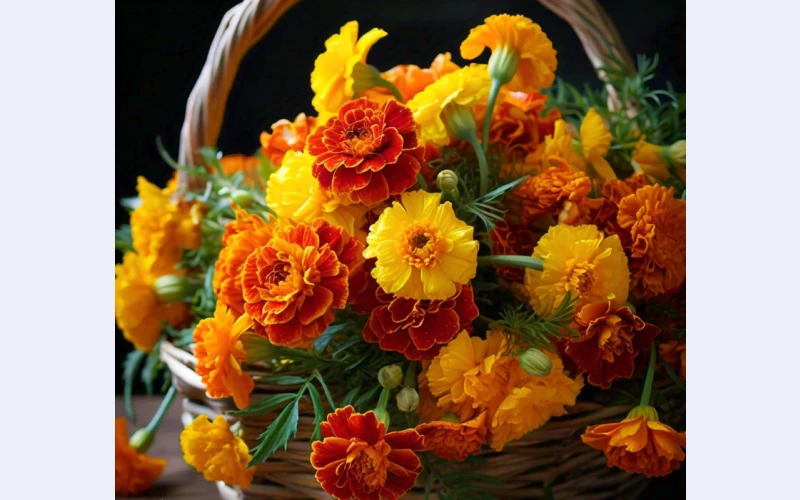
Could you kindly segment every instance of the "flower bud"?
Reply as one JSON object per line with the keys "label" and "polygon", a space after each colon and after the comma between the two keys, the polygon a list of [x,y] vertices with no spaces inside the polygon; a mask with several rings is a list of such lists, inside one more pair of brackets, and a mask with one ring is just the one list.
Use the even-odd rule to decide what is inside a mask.
{"label": "flower bud", "polygon": [[418,392],[414,389],[409,387],[405,387],[396,395],[396,402],[399,410],[406,413],[414,411],[419,406],[419,397]]}
{"label": "flower bud", "polygon": [[519,358],[520,363],[524,370],[529,374],[538,377],[543,377],[549,375],[552,369],[552,362],[549,356],[542,351],[536,348],[530,348],[522,354]]}
{"label": "flower bud", "polygon": [[438,173],[436,180],[436,185],[447,199],[447,201],[452,200],[457,202],[460,198],[460,193],[458,189],[458,176],[451,170],[446,169]]}
{"label": "flower bud", "polygon": [[231,200],[239,206],[243,208],[249,207],[254,203],[254,199],[251,193],[245,190],[235,190],[230,196]]}
{"label": "flower bud", "polygon": [[246,332],[240,337],[245,351],[247,355],[246,362],[249,363],[265,362],[270,363],[275,358],[273,345],[266,339],[252,332]]}
{"label": "flower bud", "polygon": [[635,418],[642,417],[646,421],[653,420],[658,422],[658,414],[655,408],[651,406],[647,405],[641,405],[635,407],[631,410],[627,416],[627,418]]}
{"label": "flower bud", "polygon": [[452,102],[444,107],[441,117],[449,136],[459,140],[470,140],[476,138],[477,126],[473,112],[469,107]]}
{"label": "flower bud", "polygon": [[673,164],[682,168],[685,168],[686,162],[686,140],[681,140],[672,144],[668,149],[668,155],[670,160]]}
{"label": "flower bud", "polygon": [[403,377],[403,372],[399,365],[388,365],[381,368],[378,373],[378,379],[380,384],[383,388],[392,389],[397,387],[402,383]]}
{"label": "flower bud", "polygon": [[150,446],[154,438],[154,434],[150,430],[145,427],[138,430],[132,435],[129,441],[129,445],[139,453],[145,453]]}
{"label": "flower bud", "polygon": [[453,423],[461,423],[460,418],[455,414],[451,412],[445,412],[440,419],[440,420]]}
{"label": "flower bud", "polygon": [[380,408],[376,408],[372,410],[378,420],[379,421],[384,424],[386,430],[388,430],[390,423],[390,415],[386,409]]}
{"label": "flower bud", "polygon": [[153,290],[158,300],[165,303],[172,302],[181,302],[192,294],[195,290],[189,278],[183,275],[164,275],[155,280],[153,284]]}
{"label": "flower bud", "polygon": [[511,47],[504,45],[495,48],[489,60],[488,65],[489,74],[492,79],[497,81],[501,84],[506,84],[512,80],[517,70],[519,61],[519,54]]}

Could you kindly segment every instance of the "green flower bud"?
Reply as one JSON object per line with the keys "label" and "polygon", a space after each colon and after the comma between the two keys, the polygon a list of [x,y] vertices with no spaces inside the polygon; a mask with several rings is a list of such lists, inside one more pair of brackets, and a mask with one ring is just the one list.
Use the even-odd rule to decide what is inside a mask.
{"label": "green flower bud", "polygon": [[129,441],[129,445],[139,453],[145,453],[150,446],[154,438],[154,434],[146,427],[138,430],[132,435]]}
{"label": "green flower bud", "polygon": [[642,406],[637,406],[632,409],[627,416],[627,418],[634,418],[643,417],[647,421],[651,420],[658,421],[658,414],[655,408],[651,406],[647,405],[640,405]]}
{"label": "green flower bud", "polygon": [[396,395],[396,402],[399,410],[406,413],[414,411],[419,406],[419,397],[418,392],[414,389],[409,387],[405,387]]}
{"label": "green flower bud", "polygon": [[385,429],[389,430],[388,429],[390,425],[390,415],[386,409],[380,408],[375,408],[373,411],[377,419],[385,425]]}
{"label": "green flower bud", "polygon": [[447,131],[450,136],[459,140],[468,140],[472,139],[476,136],[477,126],[473,112],[469,107],[461,105],[452,102],[444,107],[441,117]]}
{"label": "green flower bud", "polygon": [[680,140],[669,146],[667,153],[670,160],[673,164],[682,168],[685,168],[686,162],[686,140]]}
{"label": "green flower bud", "polygon": [[364,64],[359,62],[354,65],[352,70],[353,84],[353,91],[355,96],[359,96],[364,91],[377,87],[382,87],[387,89],[392,93],[396,100],[402,102],[403,98],[396,86],[387,80],[383,78],[379,70],[373,66]]}
{"label": "green flower bud", "polygon": [[153,284],[153,289],[157,298],[161,302],[180,302],[193,294],[196,289],[192,281],[187,277],[183,275],[164,275],[155,280]]}
{"label": "green flower bud", "polygon": [[242,208],[246,208],[251,206],[255,201],[251,193],[245,190],[238,189],[234,191],[230,196],[232,201]]}
{"label": "green flower bud", "polygon": [[248,331],[243,334],[241,338],[242,343],[247,354],[246,363],[254,363],[262,361],[269,363],[275,358],[273,345],[267,339]]}
{"label": "green flower bud", "polygon": [[524,370],[529,374],[538,377],[543,377],[549,375],[552,369],[552,362],[549,356],[541,350],[534,348],[530,348],[522,354],[519,358],[520,363]]}
{"label": "green flower bud", "polygon": [[506,84],[512,80],[517,70],[519,61],[519,54],[512,48],[504,45],[495,48],[489,60],[488,65],[489,74],[492,79],[498,81],[502,84]]}
{"label": "green flower bud", "polygon": [[403,372],[399,365],[389,365],[382,367],[378,373],[378,379],[380,384],[383,388],[392,389],[397,387],[402,383],[403,377]]}
{"label": "green flower bud", "polygon": [[453,423],[461,423],[460,418],[455,414],[451,412],[448,412],[444,413],[440,420]]}
{"label": "green flower bud", "polygon": [[458,176],[451,170],[446,169],[438,173],[436,180],[436,184],[446,199],[445,201],[451,201],[449,200],[458,201],[460,198],[460,193],[458,189]]}

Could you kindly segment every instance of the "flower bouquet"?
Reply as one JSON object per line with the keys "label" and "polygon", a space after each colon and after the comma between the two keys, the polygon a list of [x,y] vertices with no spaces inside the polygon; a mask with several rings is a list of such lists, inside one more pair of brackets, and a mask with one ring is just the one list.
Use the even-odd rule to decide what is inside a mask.
{"label": "flower bouquet", "polygon": [[[276,122],[262,137],[256,155],[223,155],[212,146],[216,132],[208,122],[183,132],[207,144],[184,140],[179,161],[161,152],[177,175],[164,189],[140,178],[129,225],[117,230],[117,247],[126,252],[115,272],[116,322],[135,349],[125,362],[126,392],[139,372],[150,391],[162,378],[167,397],[151,423],[127,439],[124,420],[117,423],[116,483],[119,493],[137,493],[151,485],[165,464],[144,454],[167,408],[179,391],[186,396],[181,446],[185,460],[229,497],[375,499],[418,498],[615,497],[636,495],[649,477],[669,475],[685,458],[685,367],[685,116],[683,95],[647,87],[658,60],[641,57],[635,70],[618,47],[601,64],[605,90],[580,92],[556,78],[557,52],[540,26],[525,17],[502,14],[489,17],[465,36],[459,50],[463,65],[444,52],[427,69],[407,64],[382,72],[369,64],[368,52],[387,32],[375,28],[360,35],[358,22],[349,22],[327,40],[310,73],[315,115]],[[225,22],[261,15],[274,21],[286,4],[248,2]],[[203,76],[195,90],[214,88]],[[486,51],[488,64],[475,62]]]}

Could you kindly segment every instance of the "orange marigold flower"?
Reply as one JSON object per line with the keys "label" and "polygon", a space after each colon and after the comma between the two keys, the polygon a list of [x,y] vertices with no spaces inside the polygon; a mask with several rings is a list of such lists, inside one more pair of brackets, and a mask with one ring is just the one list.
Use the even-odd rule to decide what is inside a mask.
{"label": "orange marigold flower", "polygon": [[254,326],[257,333],[268,338],[273,344],[291,347],[306,347],[334,320],[334,311],[346,307],[349,291],[348,277],[364,262],[361,254],[365,245],[351,237],[345,244],[342,229],[334,226],[320,218],[310,224],[287,225],[275,230],[272,238],[266,245],[259,248],[248,257],[242,270],[242,282],[245,311],[257,322]]}
{"label": "orange marigold flower", "polygon": [[463,461],[468,456],[477,452],[485,442],[487,433],[486,424],[487,411],[483,410],[477,417],[463,423],[446,420],[439,420],[417,426],[416,430],[422,436],[425,449],[432,451],[439,457],[449,460]]}
{"label": "orange marigold flower", "polygon": [[581,172],[572,171],[567,163],[560,159],[554,159],[558,165],[525,180],[513,193],[514,199],[519,199],[522,219],[526,224],[543,215],[558,216],[559,223],[566,224],[577,222],[581,207],[587,196],[591,192],[592,186],[590,178]]}
{"label": "orange marigold flower", "polygon": [[166,459],[152,458],[143,453],[139,453],[130,446],[126,426],[126,420],[119,416],[115,421],[115,493],[121,495],[138,495],[151,488],[153,484],[162,474],[167,464]]}
{"label": "orange marigold flower", "polygon": [[622,229],[629,231],[632,241],[630,249],[631,261],[631,288],[635,294],[646,299],[676,292],[684,281],[686,276],[686,201],[674,199],[674,188],[668,189],[660,185],[644,186],[620,201],[617,221]]}
{"label": "orange marigold flower", "polygon": [[421,462],[414,452],[423,449],[422,437],[413,429],[387,433],[384,424],[379,421],[371,411],[364,414],[356,413],[351,405],[328,414],[327,421],[320,424],[323,440],[312,443],[311,465],[317,470],[315,477],[326,492],[337,499],[375,500],[379,499],[396,500],[410,490],[422,469]]}
{"label": "orange marigold flower", "polygon": [[222,170],[225,175],[230,175],[240,171],[245,173],[248,180],[263,183],[263,180],[260,175],[259,168],[261,164],[261,160],[256,156],[249,156],[241,154],[224,155],[219,161]]}
{"label": "orange marigold flower", "polygon": [[417,410],[419,418],[419,423],[426,423],[435,421],[441,419],[446,412],[437,405],[438,399],[429,390],[426,372],[430,364],[429,360],[421,361],[422,369],[417,378],[418,392],[420,401]]}
{"label": "orange marigold flower", "polygon": [[589,304],[580,309],[574,319],[581,337],[568,340],[564,351],[583,371],[587,372],[587,379],[590,384],[608,389],[614,380],[631,378],[634,371],[634,359],[642,352],[647,352],[655,337],[660,331],[658,327],[648,324],[632,313],[630,309],[612,301],[603,303]]}
{"label": "orange marigold flower", "polygon": [[233,397],[236,406],[241,409],[248,406],[254,385],[252,377],[242,370],[241,364],[246,360],[247,355],[240,336],[254,323],[245,313],[237,318],[224,304],[218,301],[213,317],[204,319],[198,323],[193,334],[195,345],[194,355],[197,360],[196,373],[201,376],[208,395],[214,398]]}
{"label": "orange marigold flower", "polygon": [[243,439],[233,434],[223,415],[217,415],[212,422],[205,414],[201,414],[187,426],[183,430],[180,435],[180,443],[185,462],[203,474],[204,478],[209,481],[221,481],[232,486],[239,486],[244,489],[249,488],[252,480],[254,469],[246,467],[251,458],[247,445]]}
{"label": "orange marigold flower", "polygon": [[[493,255],[521,255],[528,256],[532,255],[536,242],[542,233],[535,233],[522,224],[509,223],[506,221],[500,221],[492,230],[489,235],[492,246],[491,251]],[[524,268],[509,266],[494,266],[499,276],[508,280],[518,282],[523,282],[525,274]]]}
{"label": "orange marigold flower", "polygon": [[304,113],[300,113],[293,122],[283,119],[276,122],[271,126],[272,133],[262,132],[260,136],[260,142],[264,156],[269,159],[273,166],[281,165],[285,154],[290,151],[300,152],[304,149],[308,135],[317,127],[317,119],[314,117],[307,117]]}
{"label": "orange marigold flower", "polygon": [[123,257],[123,263],[115,265],[115,315],[117,323],[125,338],[141,351],[150,352],[160,337],[163,321],[177,328],[188,319],[189,313],[188,304],[181,302],[159,302],[153,287],[155,280],[165,274],[183,274],[177,270],[154,273],[142,256],[129,251]]}
{"label": "orange marigold flower", "polygon": [[415,184],[417,174],[424,159],[424,148],[418,145],[414,120],[410,110],[396,101],[388,101],[383,106],[367,98],[362,98],[342,106],[337,116],[330,119],[310,136],[308,142],[308,152],[316,157],[311,171],[322,187],[338,195],[349,195],[353,202],[360,202],[368,206],[384,201],[391,195],[400,194]]}
{"label": "orange marigold flower", "polygon": [[658,421],[657,412],[651,407],[637,407],[621,422],[589,426],[582,436],[582,441],[593,448],[603,451],[607,458],[608,467],[618,467],[629,473],[640,473],[647,477],[656,477],[665,476],[680,467],[680,463],[685,459],[686,435]]}
{"label": "orange marigold flower", "polygon": [[223,247],[215,264],[215,271],[213,279],[213,288],[219,302],[230,308],[235,317],[243,314],[245,301],[243,295],[241,278],[242,274],[242,269],[246,260],[254,250],[263,246],[271,239],[273,230],[271,223],[265,221],[256,214],[252,214],[234,205],[233,209],[237,218],[226,225],[222,240]]}
{"label": "orange marigold flower", "polygon": [[432,300],[403,298],[390,294],[379,288],[375,292],[377,304],[370,312],[370,316],[363,330],[363,340],[372,343],[378,343],[382,350],[400,352],[411,360],[431,359],[438,354],[442,346],[448,343],[458,332],[467,328],[471,330],[471,322],[480,314],[475,304],[471,284],[463,285],[457,285],[456,294],[446,300]]}
{"label": "orange marigold flower", "polygon": [[443,75],[452,72],[460,68],[456,64],[451,61],[451,55],[448,51],[447,53],[437,55],[429,68],[420,68],[415,65],[399,65],[383,73],[381,76],[391,83],[399,90],[404,103],[411,99],[429,85],[439,79]]}
{"label": "orange marigold flower", "polygon": [[676,371],[680,368],[679,373],[681,380],[686,381],[686,344],[674,340],[659,345],[659,353],[666,363],[668,363],[672,369]]}

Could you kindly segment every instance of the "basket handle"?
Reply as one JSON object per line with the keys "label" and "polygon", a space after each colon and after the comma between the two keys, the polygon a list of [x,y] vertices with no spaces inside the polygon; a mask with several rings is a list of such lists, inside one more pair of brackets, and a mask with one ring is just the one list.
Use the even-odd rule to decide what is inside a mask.
{"label": "basket handle", "polygon": [[[248,50],[260,40],[286,11],[301,0],[244,0],[226,13],[214,38],[206,61],[188,100],[180,138],[179,163],[186,165],[199,165],[203,162],[198,150],[202,147],[216,145],[221,128],[227,99],[240,63]],[[596,0],[538,0],[541,4],[568,22],[577,33],[592,64],[598,70],[609,54],[613,54],[633,71],[633,62],[611,20]],[[178,192],[182,193],[203,188],[202,180],[193,178],[184,171],[180,171],[178,178]],[[620,104],[613,89],[609,87],[609,106],[618,110]],[[599,72],[602,81],[606,78]]]}

